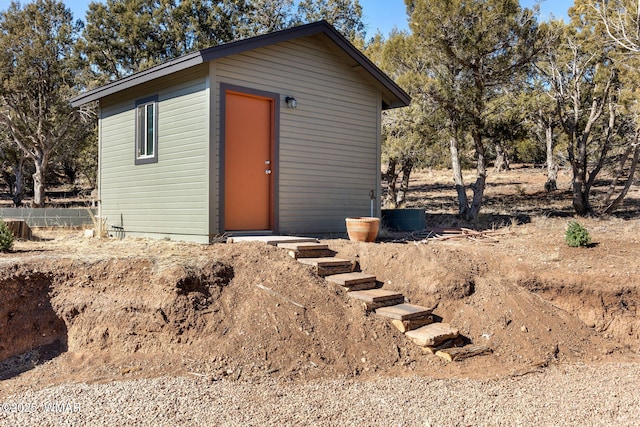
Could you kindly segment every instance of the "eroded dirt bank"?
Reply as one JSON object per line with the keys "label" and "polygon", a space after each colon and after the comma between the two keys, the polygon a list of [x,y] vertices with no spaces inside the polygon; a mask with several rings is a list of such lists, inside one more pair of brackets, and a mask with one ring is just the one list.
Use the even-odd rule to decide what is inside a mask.
{"label": "eroded dirt bank", "polygon": [[[385,288],[399,290],[413,303],[429,306],[438,304],[435,313],[456,327],[472,341],[489,345],[494,353],[453,364],[423,353],[385,320],[366,313],[343,293],[288,257],[284,251],[258,244],[242,244],[205,246],[131,239],[96,241],[70,235],[39,242],[21,242],[14,253],[0,256],[2,271],[0,279],[0,349],[5,380],[0,394],[23,388],[74,381],[96,381],[186,374],[210,378],[295,380],[416,374],[443,377],[463,376],[481,378],[518,374],[556,363],[636,360],[639,346],[637,310],[640,273],[634,261],[640,254],[637,244],[616,242],[616,233],[599,233],[594,224],[598,246],[578,253],[563,247],[558,231],[564,224],[548,220],[542,223],[517,226],[497,242],[460,241],[359,244],[337,239],[328,241],[341,257],[357,260],[363,270],[377,275]],[[629,227],[631,223],[607,224],[607,227]],[[48,359],[52,360],[34,370],[30,367]]]}

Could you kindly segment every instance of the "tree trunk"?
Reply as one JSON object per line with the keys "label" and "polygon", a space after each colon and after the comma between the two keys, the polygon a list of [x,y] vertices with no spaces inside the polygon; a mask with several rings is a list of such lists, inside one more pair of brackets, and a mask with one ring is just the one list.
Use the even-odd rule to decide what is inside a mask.
{"label": "tree trunk", "polygon": [[477,162],[477,175],[476,182],[472,185],[473,193],[473,198],[471,207],[467,214],[467,219],[469,220],[476,221],[479,215],[480,209],[481,209],[486,181],[486,166],[485,151],[482,142],[482,138],[480,134],[474,132],[473,138],[475,143],[476,156]]}
{"label": "tree trunk", "polygon": [[605,129],[605,137],[599,139],[603,142],[600,142],[601,145],[595,165],[591,171],[587,175],[587,192],[588,196],[592,187],[598,175],[605,165],[608,153],[612,144],[613,137],[616,132],[615,127],[616,112],[614,104],[611,100],[608,104],[609,114],[609,118],[608,123]]}
{"label": "tree trunk", "polygon": [[551,125],[547,125],[545,129],[546,152],[547,174],[547,180],[544,186],[545,191],[549,192],[557,190],[557,184],[558,166],[555,161],[553,154],[554,145],[553,134],[553,129]]}
{"label": "tree trunk", "polygon": [[384,176],[387,182],[387,192],[385,198],[385,205],[390,206],[397,209],[397,182],[399,175],[396,171],[398,162],[398,158],[393,158],[389,160],[387,171]]}
{"label": "tree trunk", "polygon": [[635,176],[635,173],[640,156],[640,146],[635,145],[633,158],[628,177],[624,187],[616,199],[605,209],[604,214],[611,214],[622,202],[626,196]]}
{"label": "tree trunk", "polygon": [[499,142],[495,143],[496,154],[496,158],[494,168],[495,172],[503,172],[509,170],[510,168],[509,162],[507,154],[504,149],[502,143]]}
{"label": "tree trunk", "polygon": [[614,171],[613,178],[606,193],[602,199],[603,204],[607,204],[610,200],[613,195],[622,175],[624,172],[624,168],[629,157],[634,149],[635,144],[630,144],[625,150],[620,159]]}
{"label": "tree trunk", "polygon": [[9,189],[12,197],[13,199],[13,193],[15,186],[15,181],[16,179],[15,174],[11,173],[9,169],[5,169],[3,168],[2,172],[2,176],[5,183]]}
{"label": "tree trunk", "polygon": [[44,207],[45,201],[45,185],[46,167],[47,163],[44,155],[34,159],[35,168],[35,172],[33,175],[34,195],[33,202],[33,207],[39,208]]}
{"label": "tree trunk", "polygon": [[589,201],[589,194],[587,182],[587,135],[582,135],[582,137],[578,138],[577,155],[572,163],[573,169],[573,182],[572,186],[573,198],[572,202],[574,209],[578,215],[583,216],[589,215],[591,213],[591,209]]}
{"label": "tree trunk", "polygon": [[588,177],[588,158],[587,147],[590,141],[592,131],[597,121],[601,116],[606,102],[608,104],[610,113],[609,122],[609,130],[611,130],[615,119],[615,109],[612,103],[608,101],[609,90],[612,80],[611,78],[607,83],[602,101],[596,97],[593,98],[588,119],[581,132],[577,131],[577,124],[581,121],[579,120],[581,107],[577,97],[573,98],[574,106],[574,117],[570,139],[577,144],[576,148],[577,154],[573,159],[573,150],[571,142],[569,145],[569,152],[574,174],[572,187],[573,189],[573,207],[578,215],[585,216],[592,213],[592,209],[589,202],[590,190],[597,174],[602,167],[610,139],[611,134],[607,130],[607,135],[600,151],[600,156],[597,165]]}
{"label": "tree trunk", "polygon": [[410,175],[412,171],[414,164],[413,159],[407,159],[409,158],[403,160],[402,165],[402,180],[400,186],[400,191],[398,196],[397,203],[396,207],[403,205],[406,199],[406,195],[408,191],[410,180]]}
{"label": "tree trunk", "polygon": [[459,156],[458,141],[456,136],[450,136],[450,148],[452,163],[452,168],[454,176],[455,187],[458,195],[459,215],[462,217],[466,217],[469,210],[468,201],[465,188]]}
{"label": "tree trunk", "polygon": [[12,172],[7,169],[2,171],[3,178],[9,190],[9,192],[15,207],[20,207],[22,204],[22,199],[24,195],[24,175],[23,170],[25,159],[24,157],[18,157],[16,160],[16,164],[12,165]]}

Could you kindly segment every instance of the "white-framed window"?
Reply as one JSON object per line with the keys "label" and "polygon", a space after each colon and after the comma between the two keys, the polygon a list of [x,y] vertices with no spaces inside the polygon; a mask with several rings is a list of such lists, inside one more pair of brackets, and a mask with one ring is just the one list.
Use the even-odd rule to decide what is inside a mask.
{"label": "white-framed window", "polygon": [[135,164],[157,163],[158,159],[157,146],[158,134],[157,130],[158,118],[157,106],[158,102],[157,96],[136,101],[136,147]]}

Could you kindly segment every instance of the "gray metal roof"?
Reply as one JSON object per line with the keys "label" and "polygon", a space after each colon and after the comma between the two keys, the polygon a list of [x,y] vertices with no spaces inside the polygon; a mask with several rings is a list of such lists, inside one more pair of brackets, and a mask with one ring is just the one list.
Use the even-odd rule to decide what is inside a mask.
{"label": "gray metal roof", "polygon": [[409,105],[411,98],[406,92],[355,47],[331,25],[325,20],[251,38],[223,44],[191,53],[89,91],[71,99],[72,107],[77,107],[161,77],[216,59],[286,41],[298,38],[322,34],[329,38],[333,42],[354,61],[354,66],[360,66],[373,78],[373,82],[382,92],[383,109],[390,109]]}

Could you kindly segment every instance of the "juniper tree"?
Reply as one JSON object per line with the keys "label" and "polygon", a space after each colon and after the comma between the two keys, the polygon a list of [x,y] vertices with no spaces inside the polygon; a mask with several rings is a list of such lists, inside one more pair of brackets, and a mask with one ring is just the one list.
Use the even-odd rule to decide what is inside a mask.
{"label": "juniper tree", "polygon": [[[521,8],[517,0],[405,0],[410,16],[410,26],[415,44],[420,53],[429,82],[424,88],[424,93],[436,103],[446,116],[450,152],[455,184],[458,196],[459,214],[466,219],[476,219],[481,209],[487,176],[487,125],[490,102],[507,87],[517,85],[517,78],[531,63],[541,46],[537,22],[532,12]],[[468,134],[472,142],[476,166],[476,180],[471,186],[473,193],[472,200],[468,199],[462,173],[460,151]]]}
{"label": "juniper tree", "polygon": [[71,13],[62,2],[53,0],[37,0],[22,7],[19,2],[12,2],[8,9],[0,14],[0,121],[13,144],[32,160],[35,167],[33,178],[34,193],[33,206],[40,207],[44,205],[45,193],[45,179],[50,162],[57,149],[70,140],[78,137],[78,131],[84,124],[79,112],[70,106],[69,99],[74,95],[78,64],[74,49],[75,40],[80,29],[80,24],[73,21]]}

